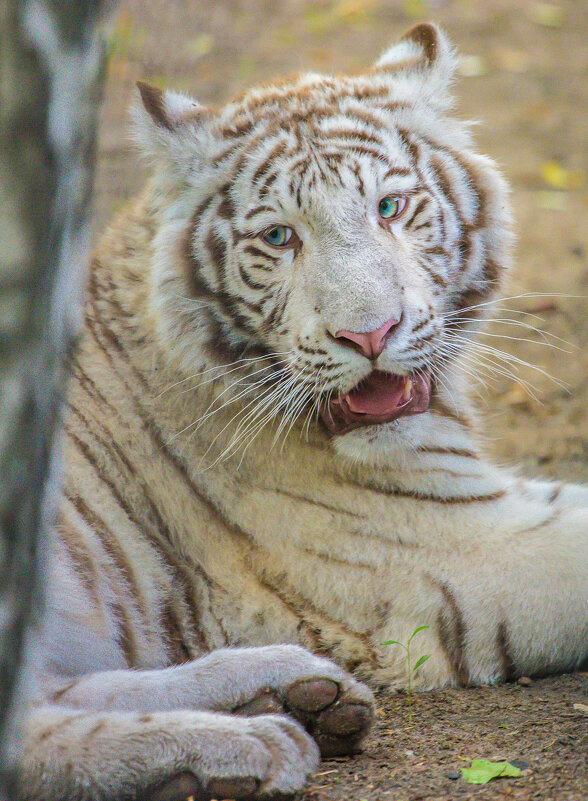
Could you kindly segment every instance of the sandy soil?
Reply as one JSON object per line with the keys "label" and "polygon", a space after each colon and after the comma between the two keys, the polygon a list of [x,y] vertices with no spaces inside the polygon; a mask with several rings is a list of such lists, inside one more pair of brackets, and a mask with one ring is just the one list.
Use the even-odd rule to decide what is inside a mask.
{"label": "sandy soil", "polygon": [[[488,449],[502,463],[521,466],[525,472],[574,480],[588,480],[588,324],[588,192],[586,185],[588,149],[588,50],[585,0],[553,3],[449,0],[335,0],[310,4],[304,0],[232,0],[192,3],[181,0],[121,0],[109,37],[111,54],[102,119],[97,187],[97,231],[140,186],[146,174],[128,143],[126,113],[137,79],[188,91],[202,102],[221,102],[255,81],[301,69],[356,70],[369,63],[379,51],[418,19],[435,19],[443,25],[464,56],[456,88],[459,116],[480,121],[476,134],[480,150],[499,160],[511,185],[519,241],[509,294],[517,297],[502,304],[497,316],[531,324],[536,330],[495,322],[490,331],[488,343],[507,352],[506,375],[484,370],[478,392],[485,412]],[[588,716],[572,706],[588,700],[588,674],[537,680],[527,687],[518,685],[429,693],[417,697],[412,726],[408,726],[405,696],[381,697],[379,721],[362,754],[351,760],[325,762],[303,797],[305,801],[453,799],[460,798],[578,801],[588,798]],[[526,767],[519,779],[500,779],[478,789],[453,775],[473,757],[519,759]],[[545,373],[512,361],[521,358]],[[544,346],[546,339],[564,350]]]}

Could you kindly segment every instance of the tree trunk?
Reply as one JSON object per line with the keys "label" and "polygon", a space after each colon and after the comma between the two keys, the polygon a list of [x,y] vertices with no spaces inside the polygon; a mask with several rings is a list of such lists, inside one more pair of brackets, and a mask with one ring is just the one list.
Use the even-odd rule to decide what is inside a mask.
{"label": "tree trunk", "polygon": [[26,674],[22,664],[33,659],[42,603],[43,535],[53,515],[59,480],[58,426],[66,382],[66,363],[81,323],[81,299],[90,235],[89,221],[95,138],[95,115],[101,87],[102,50],[96,31],[107,0],[5,0],[0,3],[0,801],[12,798],[20,723],[26,694]]}

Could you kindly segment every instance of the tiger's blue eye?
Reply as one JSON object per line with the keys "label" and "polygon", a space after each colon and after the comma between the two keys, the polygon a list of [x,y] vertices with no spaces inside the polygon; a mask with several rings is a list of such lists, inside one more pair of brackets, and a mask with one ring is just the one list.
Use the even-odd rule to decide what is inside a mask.
{"label": "tiger's blue eye", "polygon": [[268,244],[274,247],[285,247],[291,240],[294,233],[292,229],[286,226],[277,225],[269,229],[263,234],[262,239]]}
{"label": "tiger's blue eye", "polygon": [[380,200],[378,208],[380,217],[387,220],[397,218],[402,212],[406,204],[406,199],[398,196],[386,196]]}

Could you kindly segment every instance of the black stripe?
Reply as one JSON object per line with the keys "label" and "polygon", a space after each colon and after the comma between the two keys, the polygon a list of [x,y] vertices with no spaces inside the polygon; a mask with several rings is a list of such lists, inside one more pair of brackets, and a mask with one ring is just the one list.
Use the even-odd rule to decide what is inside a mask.
{"label": "black stripe", "polygon": [[437,622],[438,634],[440,643],[447,656],[459,686],[468,686],[470,682],[470,672],[466,658],[466,626],[456,598],[449,586],[444,582],[429,578],[440,591],[444,601],[444,605],[438,613]]}
{"label": "black stripe", "polygon": [[502,674],[504,681],[512,681],[517,675],[517,673],[511,651],[509,634],[508,633],[506,622],[503,621],[498,625],[496,638],[497,648],[502,666]]}
{"label": "black stripe", "polygon": [[415,219],[423,210],[430,202],[430,197],[425,196],[418,202],[410,218],[405,222],[404,227],[410,229],[412,226]]}
{"label": "black stripe", "polygon": [[[104,471],[99,469],[98,464],[93,458],[87,446],[72,433],[68,432],[86,458],[93,467],[98,477],[110,491],[123,512],[160,555],[164,562],[183,583],[185,587],[185,597],[192,638],[199,645],[191,650],[193,657],[209,649],[202,630],[200,617],[194,605],[196,592],[193,579],[188,569],[195,571],[206,585],[220,587],[195,563],[190,563],[190,568],[177,561],[171,547],[172,535],[150,494],[147,486],[141,481],[142,496],[148,505],[156,525],[158,534],[154,533],[149,525],[144,525],[126,502],[114,481]],[[142,419],[148,417],[131,391],[125,379],[121,377],[115,364],[112,360],[111,365],[115,374],[122,380]],[[131,476],[137,478],[136,471],[132,470]],[[94,331],[97,344],[101,347]],[[110,360],[111,355],[104,351]],[[126,465],[131,464],[125,459]],[[219,629],[223,630],[219,622]]]}
{"label": "black stripe", "polygon": [[397,489],[393,489],[384,493],[396,497],[411,498],[416,500],[444,504],[451,504],[486,503],[495,501],[500,499],[507,495],[506,490],[501,490],[485,495],[463,496],[449,496],[445,497],[413,491]]}

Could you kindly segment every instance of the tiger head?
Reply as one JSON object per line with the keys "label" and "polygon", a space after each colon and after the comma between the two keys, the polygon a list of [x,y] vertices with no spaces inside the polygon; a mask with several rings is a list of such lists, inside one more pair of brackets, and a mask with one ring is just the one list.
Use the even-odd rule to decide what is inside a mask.
{"label": "tiger head", "polygon": [[178,94],[139,84],[143,104],[136,109],[136,132],[143,148],[153,160],[160,208],[153,271],[153,307],[166,348],[192,375],[205,357],[243,371],[278,412],[297,416],[311,408],[333,436],[398,432],[406,419],[427,411],[447,372],[466,351],[486,308],[501,286],[511,245],[506,186],[490,160],[473,153],[467,124],[447,116],[452,102],[449,90],[457,59],[445,35],[433,25],[421,24],[411,30],[367,71],[353,76],[305,74],[296,78],[254,88],[221,109],[208,108]]}

